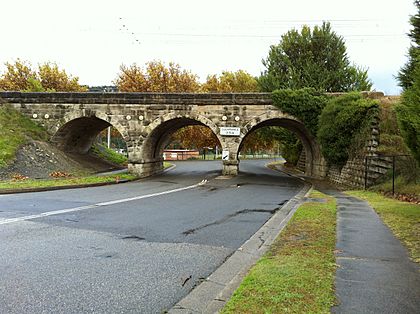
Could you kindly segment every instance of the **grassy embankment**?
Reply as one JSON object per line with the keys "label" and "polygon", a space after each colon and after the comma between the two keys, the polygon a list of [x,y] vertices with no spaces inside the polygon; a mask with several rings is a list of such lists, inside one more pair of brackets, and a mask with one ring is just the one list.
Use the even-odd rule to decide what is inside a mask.
{"label": "grassy embankment", "polygon": [[101,159],[108,161],[114,164],[125,166],[127,165],[128,159],[125,155],[118,153],[111,149],[110,149],[103,145],[99,144],[94,144],[90,150],[90,152]]}
{"label": "grassy embankment", "polygon": [[[0,168],[5,167],[13,161],[20,146],[31,140],[47,140],[48,136],[47,132],[43,128],[11,107],[3,104],[0,108]],[[96,176],[92,175],[86,176],[73,176],[62,178],[41,179],[41,180],[30,179],[16,180],[7,180],[0,182],[0,189],[13,189],[36,188],[59,186],[77,185],[103,183],[114,182],[124,180],[131,180],[137,177],[131,174],[116,174],[107,176]],[[128,159],[124,156],[108,149],[98,151],[98,156],[114,163],[119,164],[126,164]],[[172,165],[166,162],[164,164],[165,169]]]}
{"label": "grassy embankment", "polygon": [[226,305],[222,312],[223,313],[330,313],[330,307],[335,304],[335,294],[333,285],[336,267],[334,254],[336,239],[336,203],[334,199],[318,192],[313,192],[310,197],[324,200],[327,202],[309,202],[302,205],[297,211],[285,229],[275,241],[268,253],[260,259],[245,278],[240,286]]}
{"label": "grassy embankment", "polygon": [[99,176],[70,177],[64,178],[40,179],[31,179],[12,181],[14,180],[0,181],[0,190],[15,189],[45,188],[50,187],[62,186],[83,185],[95,184],[104,183],[109,183],[135,179],[137,176],[130,174],[117,174],[119,175]]}
{"label": "grassy embankment", "polygon": [[35,140],[46,140],[48,136],[45,130],[40,126],[31,121],[30,119],[22,115],[12,108],[6,105],[2,105],[0,108],[0,168],[7,166],[14,158],[19,147],[32,139]]}
{"label": "grassy embankment", "polygon": [[380,216],[386,225],[393,231],[394,235],[402,241],[407,247],[413,260],[420,264],[420,204],[414,204],[403,202],[388,198],[376,193],[367,191],[348,191],[347,193],[365,200],[367,200]]}

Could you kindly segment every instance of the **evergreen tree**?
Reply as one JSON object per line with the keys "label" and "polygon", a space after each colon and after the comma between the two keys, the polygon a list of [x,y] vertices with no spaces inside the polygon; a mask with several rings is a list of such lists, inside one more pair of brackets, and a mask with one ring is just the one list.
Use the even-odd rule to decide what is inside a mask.
{"label": "evergreen tree", "polygon": [[262,74],[259,80],[262,90],[267,91],[272,91],[276,89],[298,89],[307,87],[311,87],[323,92],[334,92],[358,90],[370,90],[372,85],[367,76],[367,71],[353,65],[351,65],[347,55],[345,43],[342,37],[337,35],[331,28],[330,23],[325,22],[320,26],[315,26],[313,30],[308,26],[304,26],[300,32],[296,30],[291,30],[283,35],[279,44],[271,46],[268,57],[263,62],[266,69]]}
{"label": "evergreen tree", "polygon": [[415,0],[414,3],[417,9],[417,13],[410,18],[410,22],[413,27],[408,35],[411,38],[412,42],[408,52],[408,61],[401,69],[397,76],[398,81],[399,79],[399,84],[404,90],[408,88],[413,85],[415,77],[415,70],[416,66],[419,62],[420,58],[420,0]]}
{"label": "evergreen tree", "polygon": [[420,0],[415,0],[414,3],[417,9],[417,14],[411,17],[410,21],[413,27],[409,34],[412,41],[412,43],[409,49],[408,61],[399,73],[398,77],[400,85],[403,89],[401,105],[400,103],[396,108],[397,118],[400,129],[404,139],[407,145],[420,165]]}

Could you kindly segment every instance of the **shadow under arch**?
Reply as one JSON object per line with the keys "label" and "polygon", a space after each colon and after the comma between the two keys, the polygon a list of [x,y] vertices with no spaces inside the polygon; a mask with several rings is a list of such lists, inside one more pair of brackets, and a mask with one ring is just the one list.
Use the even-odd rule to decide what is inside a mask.
{"label": "shadow under arch", "polygon": [[117,129],[125,141],[127,141],[127,135],[123,128],[119,125],[115,125],[107,121],[107,116],[97,117],[96,114],[86,115],[78,112],[74,112],[65,116],[60,122],[60,126],[50,140],[62,150],[67,152],[81,154],[87,154],[99,133],[108,127],[112,126]]}
{"label": "shadow under arch", "polygon": [[301,140],[305,154],[305,174],[309,176],[320,177],[326,176],[323,171],[325,162],[320,152],[320,148],[314,136],[309,131],[302,122],[289,115],[280,115],[277,117],[258,117],[245,126],[246,134],[244,134],[239,145],[238,154],[238,160],[239,158],[239,154],[248,136],[255,131],[263,127],[273,126],[282,127],[294,133]]}

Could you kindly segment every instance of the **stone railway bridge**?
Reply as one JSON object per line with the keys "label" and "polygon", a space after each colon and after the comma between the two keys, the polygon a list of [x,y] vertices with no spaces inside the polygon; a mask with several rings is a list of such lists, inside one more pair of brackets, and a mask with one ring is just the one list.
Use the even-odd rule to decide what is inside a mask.
{"label": "stone railway bridge", "polygon": [[[171,134],[180,128],[190,125],[203,125],[210,128],[219,140],[223,151],[228,152],[228,158],[222,161],[222,173],[226,175],[237,175],[240,165],[238,156],[245,138],[253,131],[266,126],[280,126],[292,131],[301,139],[305,152],[305,163],[306,175],[323,178],[326,174],[325,162],[316,139],[299,119],[281,111],[273,106],[270,93],[199,94],[155,93],[36,93],[0,92],[0,102],[9,104],[46,128],[51,136],[51,141],[65,151],[86,154],[100,131],[112,125],[122,134],[127,146],[129,171],[144,177],[158,173],[163,169],[163,150],[169,142]],[[225,135],[226,131],[238,132],[234,135]]]}

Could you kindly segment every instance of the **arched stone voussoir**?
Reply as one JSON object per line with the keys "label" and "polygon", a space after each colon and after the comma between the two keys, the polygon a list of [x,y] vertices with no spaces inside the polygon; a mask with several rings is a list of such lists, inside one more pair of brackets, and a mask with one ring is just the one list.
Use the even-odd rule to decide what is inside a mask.
{"label": "arched stone voussoir", "polygon": [[199,114],[191,112],[187,114],[167,113],[152,121],[149,125],[144,128],[145,132],[150,135],[153,131],[157,130],[160,126],[172,120],[179,119],[184,119],[193,120],[199,122],[196,124],[201,125],[199,124],[209,127],[217,137],[220,143],[222,138],[219,133],[219,127],[211,120]]}
{"label": "arched stone voussoir", "polygon": [[116,118],[103,112],[99,111],[95,111],[91,110],[87,111],[84,109],[79,109],[77,110],[73,110],[65,114],[59,121],[59,128],[63,127],[68,123],[74,120],[81,118],[90,118],[95,117],[102,120],[106,122],[111,126],[118,130],[118,131],[126,142],[130,139],[130,136],[126,126],[124,126],[116,120]]}

